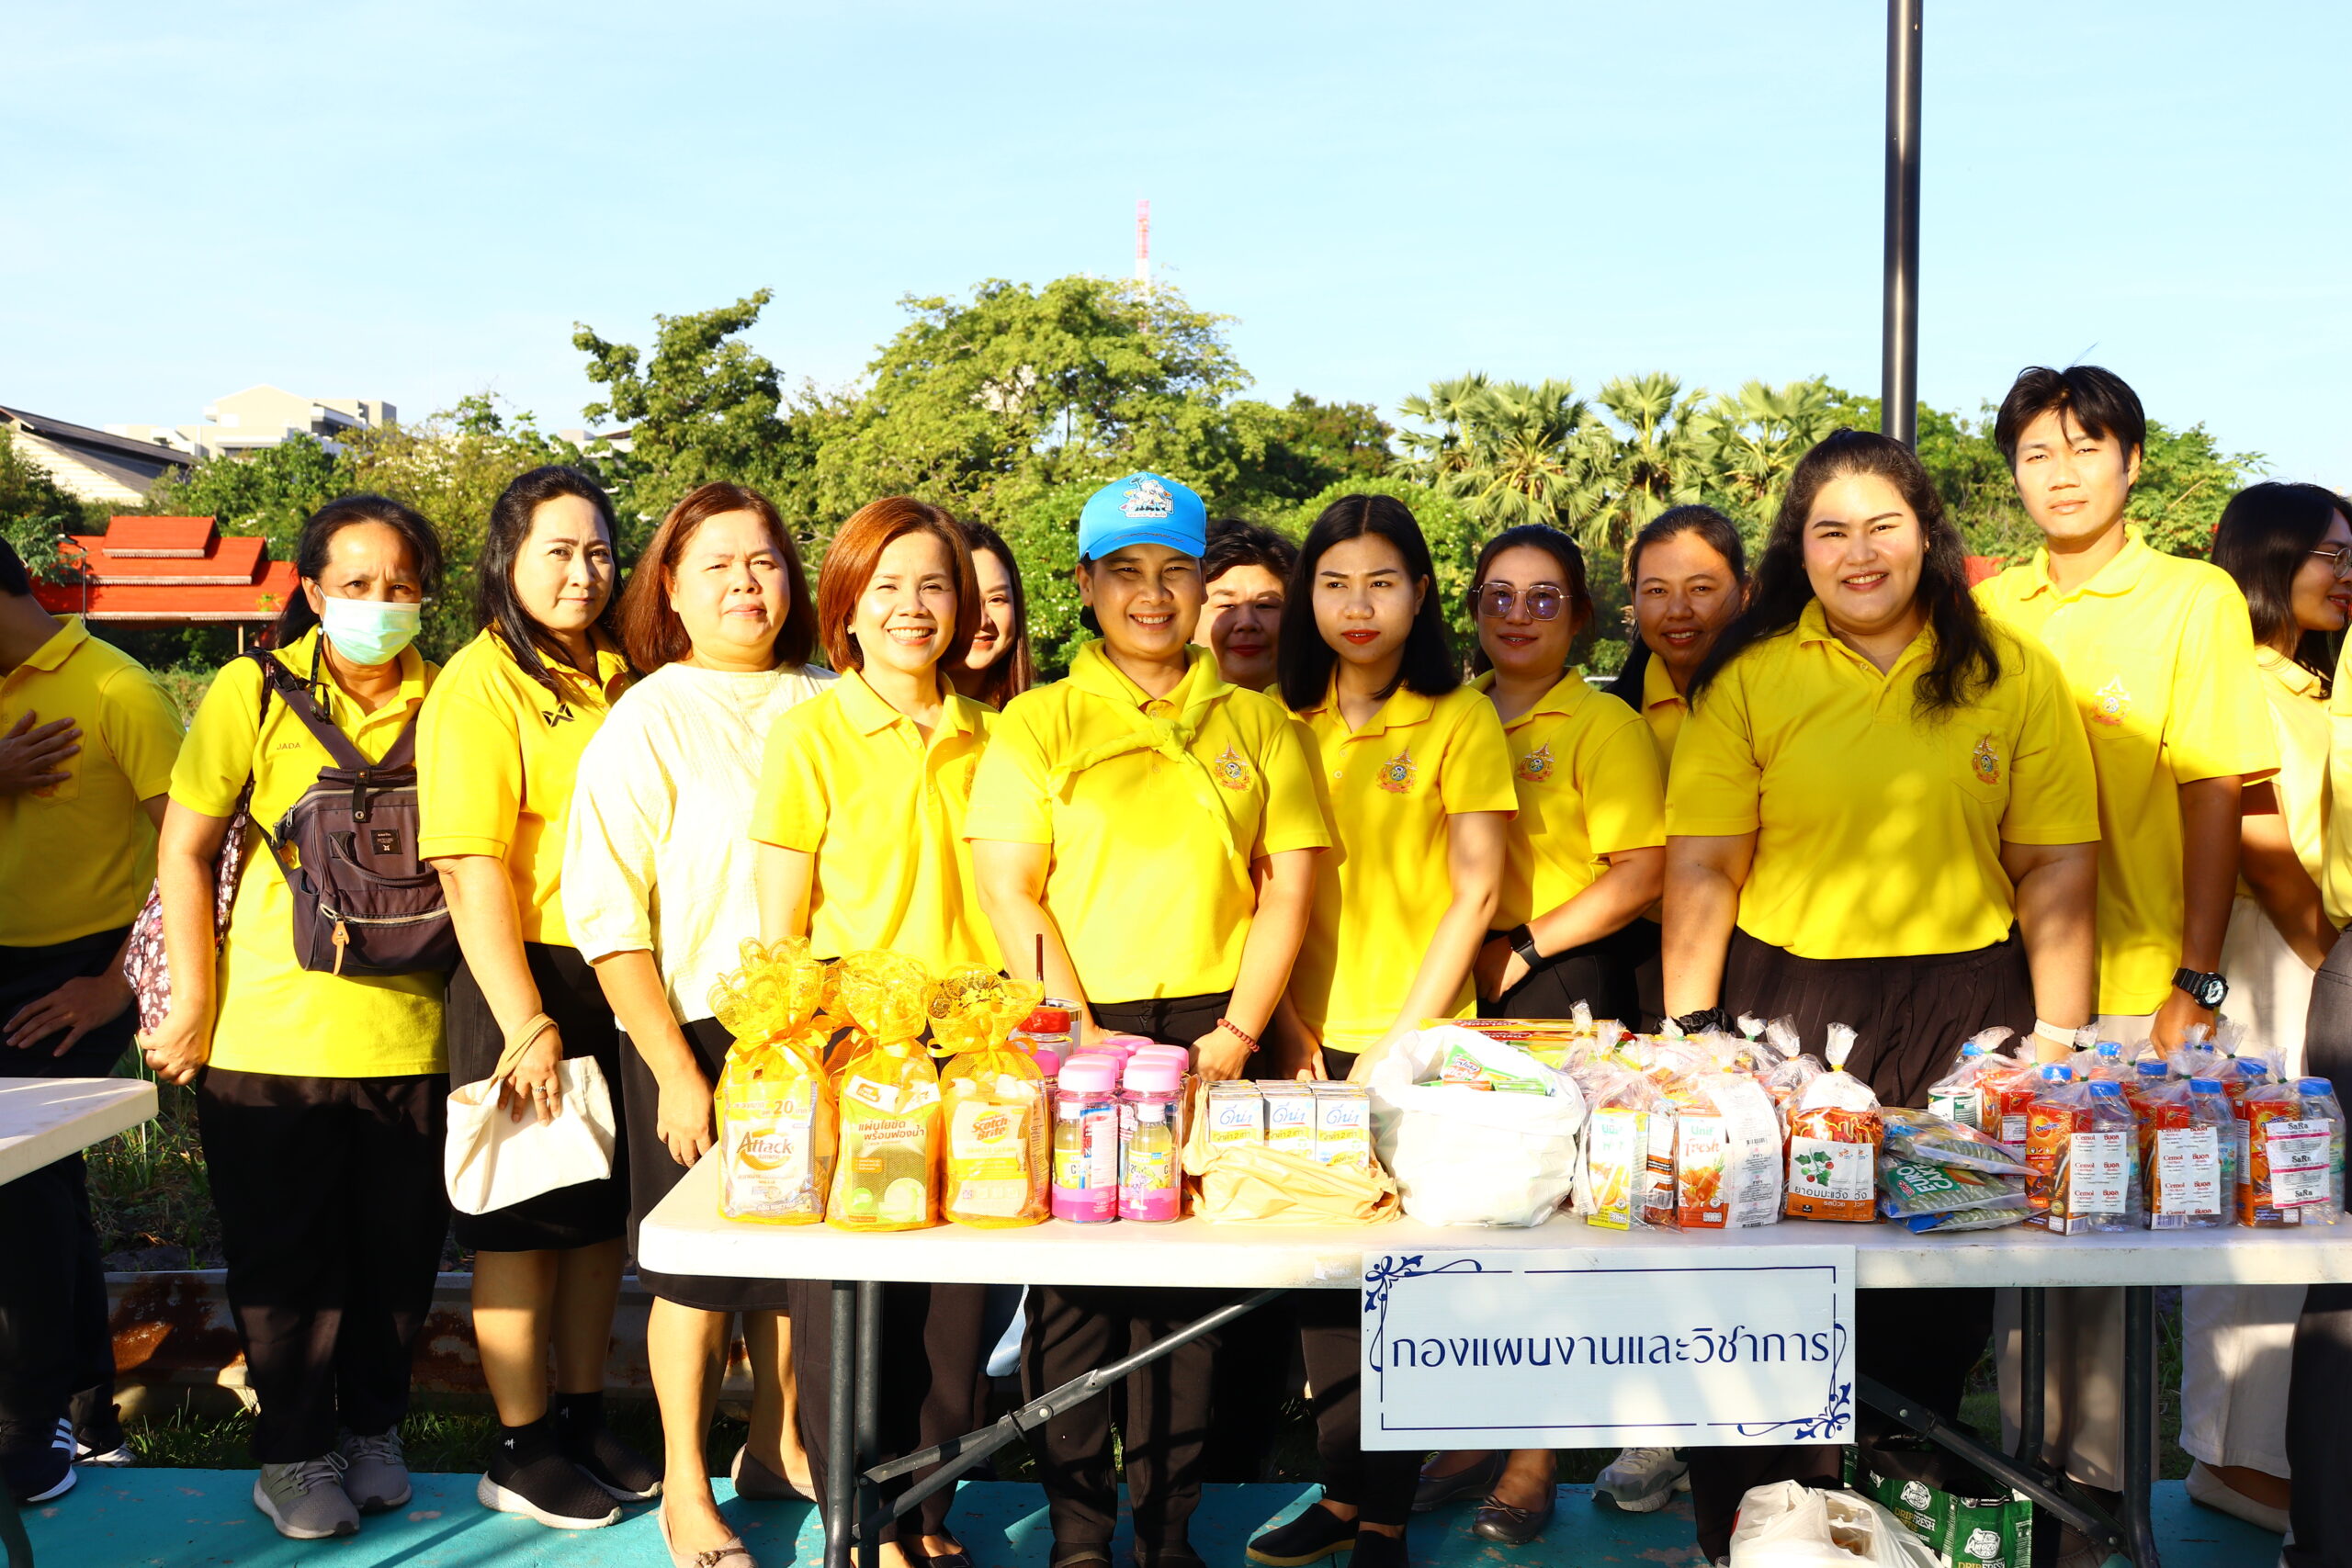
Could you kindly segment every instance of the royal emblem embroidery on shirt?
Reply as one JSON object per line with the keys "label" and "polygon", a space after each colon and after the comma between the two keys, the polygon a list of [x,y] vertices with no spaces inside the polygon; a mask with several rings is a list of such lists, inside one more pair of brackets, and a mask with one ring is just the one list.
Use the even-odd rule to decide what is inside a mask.
{"label": "royal emblem embroidery on shirt", "polygon": [[2095,693],[2089,717],[2092,722],[2111,727],[2120,725],[2131,710],[2132,699],[2119,674]]}
{"label": "royal emblem embroidery on shirt", "polygon": [[1248,789],[1254,783],[1255,773],[1250,762],[1229,746],[1209,764],[1211,773],[1222,786],[1237,792]]}
{"label": "royal emblem embroidery on shirt", "polygon": [[1976,776],[1985,784],[1991,785],[1999,784],[2001,777],[2001,761],[1995,737],[1989,733],[1978,738],[1972,753],[1972,764]]}
{"label": "royal emblem embroidery on shirt", "polygon": [[1529,752],[1520,761],[1516,776],[1526,782],[1541,784],[1549,781],[1555,770],[1555,761],[1547,742]]}
{"label": "royal emblem embroidery on shirt", "polygon": [[1376,781],[1380,788],[1390,793],[1404,795],[1411,789],[1417,773],[1417,767],[1410,756],[1408,747],[1382,764]]}

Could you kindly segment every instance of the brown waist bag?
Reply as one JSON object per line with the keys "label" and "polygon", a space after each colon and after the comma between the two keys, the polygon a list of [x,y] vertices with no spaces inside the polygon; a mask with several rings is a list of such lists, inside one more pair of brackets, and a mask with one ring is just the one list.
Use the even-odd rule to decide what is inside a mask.
{"label": "brown waist bag", "polygon": [[437,874],[418,858],[419,821],[413,714],[381,761],[371,763],[332,720],[310,689],[273,657],[261,660],[266,682],[334,760],[271,829],[255,829],[274,857],[293,898],[292,948],[302,969],[343,976],[376,976],[452,970],[459,958],[458,943]]}

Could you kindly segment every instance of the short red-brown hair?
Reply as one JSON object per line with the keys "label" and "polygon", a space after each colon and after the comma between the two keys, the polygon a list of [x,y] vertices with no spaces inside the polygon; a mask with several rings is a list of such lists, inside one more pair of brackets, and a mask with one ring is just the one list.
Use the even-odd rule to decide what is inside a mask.
{"label": "short red-brown hair", "polygon": [[697,487],[673,505],[641,554],[619,598],[616,621],[623,648],[632,665],[646,673],[687,657],[692,648],[684,625],[669,603],[678,560],[700,526],[713,517],[740,510],[758,514],[771,536],[787,578],[788,604],[774,647],[780,666],[804,666],[816,649],[816,618],[800,555],[775,504],[757,491],[729,482],[715,482]]}
{"label": "short red-brown hair", "polygon": [[844,671],[863,669],[864,655],[850,629],[858,603],[888,545],[910,534],[925,533],[940,540],[949,553],[957,599],[956,621],[940,659],[949,668],[962,659],[976,630],[980,612],[979,592],[969,546],[956,520],[944,510],[912,498],[899,496],[876,501],[861,508],[841,525],[823,558],[817,594],[817,621],[825,651],[834,669]]}

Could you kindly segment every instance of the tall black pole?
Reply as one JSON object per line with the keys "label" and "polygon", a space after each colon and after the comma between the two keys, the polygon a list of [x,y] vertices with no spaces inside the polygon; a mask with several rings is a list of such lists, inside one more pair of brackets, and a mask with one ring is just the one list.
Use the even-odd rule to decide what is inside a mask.
{"label": "tall black pole", "polygon": [[1923,0],[1889,0],[1886,78],[1886,134],[1882,383],[1882,431],[1906,445],[1916,445],[1917,427],[1919,245],[1921,37]]}

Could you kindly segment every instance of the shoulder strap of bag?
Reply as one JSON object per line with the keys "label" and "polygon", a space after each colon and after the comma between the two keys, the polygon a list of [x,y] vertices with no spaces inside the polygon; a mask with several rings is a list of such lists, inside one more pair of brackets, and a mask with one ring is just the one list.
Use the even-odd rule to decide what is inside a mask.
{"label": "shoulder strap of bag", "polygon": [[322,706],[309,684],[300,681],[274,656],[266,653],[260,656],[266,691],[274,686],[288,708],[322,746],[337,766],[352,772],[364,772],[373,766]]}

